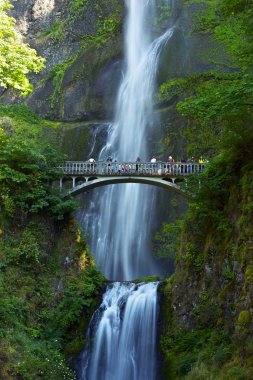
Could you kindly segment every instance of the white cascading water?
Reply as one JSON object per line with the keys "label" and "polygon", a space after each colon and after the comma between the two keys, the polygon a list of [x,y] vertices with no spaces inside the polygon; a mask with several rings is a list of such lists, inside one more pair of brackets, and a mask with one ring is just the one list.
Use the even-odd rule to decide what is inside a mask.
{"label": "white cascading water", "polygon": [[[138,156],[144,160],[149,161],[153,152],[148,152],[148,137],[150,129],[154,125],[153,97],[155,89],[155,80],[158,63],[159,55],[164,45],[173,34],[173,28],[169,29],[165,34],[152,41],[152,24],[155,13],[155,0],[126,0],[127,14],[125,45],[126,53],[126,70],[119,91],[116,107],[116,114],[115,121],[110,127],[107,142],[100,154],[99,160],[106,160],[108,155],[120,161],[135,161]],[[115,185],[95,194],[86,213],[83,222],[84,228],[88,233],[91,249],[97,264],[108,279],[116,281],[128,280],[157,273],[156,265],[151,256],[150,249],[152,220],[154,216],[154,210],[156,190],[146,185],[130,184]]]}
{"label": "white cascading water", "polygon": [[[158,283],[137,284],[116,282],[108,287],[103,297],[103,302],[91,320],[87,339],[89,343],[80,357],[77,374],[79,380],[153,380],[157,379],[156,356],[157,289]],[[109,154],[119,161],[135,161],[138,156],[145,160],[149,160],[152,153],[148,149],[148,137],[150,129],[154,125],[153,98],[155,87],[155,79],[160,51],[173,33],[173,27],[157,39],[152,40],[152,23],[155,13],[155,0],[126,0],[127,14],[125,46],[126,50],[126,70],[119,90],[115,121],[110,128],[106,145],[102,150],[99,159],[106,159]],[[115,185],[101,192],[97,190],[90,203],[89,210],[85,212],[84,227],[90,237],[91,250],[99,267],[109,280],[129,280],[154,273],[158,274],[150,256],[150,231],[156,192],[152,187],[133,184]]]}
{"label": "white cascading water", "polygon": [[109,286],[103,297],[103,301],[100,307],[94,315],[89,327],[87,336],[88,344],[86,349],[80,359],[80,369],[77,380],[156,380],[156,333],[157,311],[157,289],[158,283],[138,284],[117,282]]}

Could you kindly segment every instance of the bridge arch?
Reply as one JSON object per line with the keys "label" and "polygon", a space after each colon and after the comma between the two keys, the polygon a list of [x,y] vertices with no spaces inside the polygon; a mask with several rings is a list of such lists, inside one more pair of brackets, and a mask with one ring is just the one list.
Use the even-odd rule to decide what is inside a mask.
{"label": "bridge arch", "polygon": [[172,179],[167,178],[163,179],[164,178],[142,177],[123,176],[121,177],[104,177],[96,178],[92,177],[88,179],[85,183],[78,185],[74,187],[68,191],[68,195],[76,196],[77,195],[99,187],[111,185],[115,184],[134,183],[144,184],[156,186],[166,189],[182,196],[188,199],[193,198],[190,194],[180,188],[178,184]]}

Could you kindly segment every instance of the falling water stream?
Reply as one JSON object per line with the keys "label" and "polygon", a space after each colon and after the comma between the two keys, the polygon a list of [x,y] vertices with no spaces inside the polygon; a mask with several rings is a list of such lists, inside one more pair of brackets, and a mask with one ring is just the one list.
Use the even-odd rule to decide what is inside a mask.
{"label": "falling water stream", "polygon": [[[93,344],[90,343],[81,357],[79,380],[156,380],[155,350],[157,305],[157,283],[139,284],[117,282],[107,287],[101,306],[91,320],[89,331],[94,333]],[[125,49],[126,53],[124,74],[118,93],[115,121],[109,129],[107,142],[101,152],[99,159],[106,159],[109,154],[118,161],[135,161],[138,156],[142,159],[149,160],[153,152],[149,152],[147,138],[154,124],[153,97],[156,85],[155,81],[160,52],[173,33],[173,27],[156,39],[153,34],[153,21],[155,16],[156,0],[125,0],[127,11],[125,30]],[[156,273],[156,265],[150,253],[150,232],[154,210],[156,190],[149,186],[133,184],[112,185],[93,197],[83,223],[85,230],[89,232],[91,249],[98,265],[109,280],[126,281]]]}
{"label": "falling water stream", "polygon": [[[155,13],[155,0],[126,0],[128,13],[125,38],[126,62],[124,75],[118,94],[115,122],[110,126],[107,142],[101,152],[99,159],[104,160],[110,155],[120,161],[135,161],[138,155],[141,159],[149,161],[152,153],[148,151],[148,137],[151,129],[154,125],[153,98],[155,87],[155,81],[159,55],[164,45],[173,34],[173,28],[171,28],[160,37],[152,40],[152,23]],[[109,280],[128,280],[159,273],[150,251],[150,232],[154,216],[156,189],[147,185],[125,184],[123,185],[114,185],[94,195],[89,208],[83,221],[84,228],[90,235],[90,246],[98,265]]]}
{"label": "falling water stream", "polygon": [[157,309],[157,287],[158,283],[140,284],[136,285],[132,283],[122,283],[116,282],[108,287],[103,297],[103,301],[100,307],[94,315],[90,324],[87,337],[88,343],[87,347],[81,357],[81,369],[79,375],[79,380],[154,380],[156,375],[156,331]]}

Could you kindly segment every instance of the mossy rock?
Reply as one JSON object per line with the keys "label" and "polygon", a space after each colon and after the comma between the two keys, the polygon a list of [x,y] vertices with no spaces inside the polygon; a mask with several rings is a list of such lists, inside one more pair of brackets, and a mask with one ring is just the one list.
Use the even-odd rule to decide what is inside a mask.
{"label": "mossy rock", "polygon": [[149,276],[147,277],[143,277],[136,279],[131,282],[135,283],[150,282],[155,282],[160,280],[159,276]]}
{"label": "mossy rock", "polygon": [[253,265],[248,265],[250,266],[247,266],[245,273],[245,275],[246,281],[250,282],[253,286]]}
{"label": "mossy rock", "polygon": [[251,316],[250,312],[248,310],[244,310],[242,311],[241,311],[238,317],[238,325],[241,327],[247,327],[250,323],[252,319]]}

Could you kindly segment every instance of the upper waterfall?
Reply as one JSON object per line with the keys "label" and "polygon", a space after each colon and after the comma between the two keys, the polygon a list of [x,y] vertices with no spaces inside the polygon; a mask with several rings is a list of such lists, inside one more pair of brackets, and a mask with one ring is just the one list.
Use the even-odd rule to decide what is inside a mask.
{"label": "upper waterfall", "polygon": [[[122,82],[119,89],[116,107],[115,120],[110,127],[106,143],[100,154],[99,160],[105,160],[109,154],[115,160],[135,161],[138,156],[149,161],[151,153],[148,147],[148,137],[150,130],[154,125],[153,98],[156,86],[156,75],[159,59],[159,55],[164,45],[174,32],[172,28],[159,37],[154,37],[153,28],[156,6],[155,0],[126,0],[127,14],[125,26],[125,62]],[[128,280],[157,273],[156,265],[150,253],[150,233],[155,207],[156,190],[145,185],[128,184],[115,186],[95,194],[89,210],[85,214],[84,224],[86,231],[91,231],[91,249],[99,266],[107,277],[112,280]],[[96,204],[96,217],[91,207]]]}

